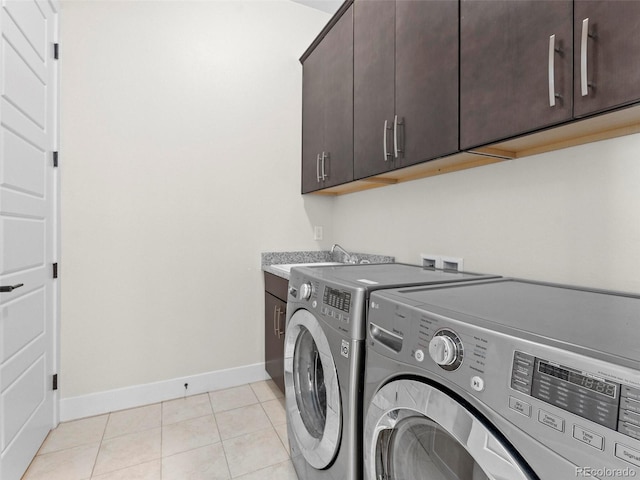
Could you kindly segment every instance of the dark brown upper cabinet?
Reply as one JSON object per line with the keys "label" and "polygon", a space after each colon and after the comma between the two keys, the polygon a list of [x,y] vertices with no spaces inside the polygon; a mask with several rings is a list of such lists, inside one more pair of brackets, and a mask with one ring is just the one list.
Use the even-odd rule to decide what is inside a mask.
{"label": "dark brown upper cabinet", "polygon": [[353,180],[353,8],[349,7],[315,47],[301,60],[303,65],[302,135],[302,194],[341,184]]}
{"label": "dark brown upper cabinet", "polygon": [[[536,0],[460,0],[460,148],[465,150],[565,122],[572,118],[573,80],[573,2],[569,0],[542,1]],[[624,2],[594,2],[599,3],[628,3]]]}
{"label": "dark brown upper cabinet", "polygon": [[347,0],[303,55],[303,142],[302,191],[338,195],[455,171],[634,133],[640,130],[640,0]]}
{"label": "dark brown upper cabinet", "polygon": [[355,0],[353,48],[354,62],[354,178],[359,179],[454,153],[458,150],[458,0],[422,1]]}
{"label": "dark brown upper cabinet", "polygon": [[621,106],[640,100],[640,1],[575,0],[574,45],[574,116],[579,117]]}

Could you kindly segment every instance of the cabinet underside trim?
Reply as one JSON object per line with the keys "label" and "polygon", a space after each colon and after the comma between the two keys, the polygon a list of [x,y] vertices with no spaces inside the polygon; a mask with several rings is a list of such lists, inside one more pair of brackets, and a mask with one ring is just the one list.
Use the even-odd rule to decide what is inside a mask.
{"label": "cabinet underside trim", "polygon": [[517,159],[599,141],[640,133],[640,103],[630,107],[572,122],[535,133],[485,146],[475,148],[471,151],[463,152],[367,178],[315,192],[319,195],[341,195],[442,174],[481,166],[508,160]]}

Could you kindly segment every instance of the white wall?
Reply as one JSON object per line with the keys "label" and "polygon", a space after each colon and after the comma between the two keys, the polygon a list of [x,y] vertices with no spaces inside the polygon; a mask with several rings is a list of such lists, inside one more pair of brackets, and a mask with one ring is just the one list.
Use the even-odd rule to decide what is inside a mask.
{"label": "white wall", "polygon": [[[301,68],[297,59],[329,19],[329,15],[289,1],[227,1],[63,2],[61,50],[62,299],[61,380],[63,399],[261,362],[263,354],[263,286],[259,263],[260,251],[318,249],[337,241],[351,250],[395,255],[401,261],[416,263],[421,252],[464,257],[466,270],[640,292],[640,162],[640,134],[331,199],[300,194]],[[312,242],[312,225],[325,226],[325,243]]]}
{"label": "white wall", "polygon": [[330,198],[300,197],[301,67],[297,60],[328,20],[330,15],[286,0],[258,1],[63,1],[61,35],[62,320],[61,343],[61,396],[65,398],[262,362],[263,358],[263,282],[260,267],[260,251],[317,249],[324,246],[313,241],[312,225],[323,225],[330,236]]}
{"label": "white wall", "polygon": [[400,262],[419,263],[421,253],[438,254],[463,257],[466,270],[640,293],[640,134],[629,136],[540,155],[339,197],[334,204],[334,240],[349,248],[365,245],[371,250],[395,255]]}

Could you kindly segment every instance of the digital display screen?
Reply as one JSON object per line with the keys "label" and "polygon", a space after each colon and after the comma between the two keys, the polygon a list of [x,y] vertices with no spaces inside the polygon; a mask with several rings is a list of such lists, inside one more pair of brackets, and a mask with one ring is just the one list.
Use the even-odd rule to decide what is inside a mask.
{"label": "digital display screen", "polygon": [[329,287],[325,287],[324,291],[323,302],[327,305],[331,307],[336,308],[349,314],[351,298],[351,293],[342,291]]}
{"label": "digital display screen", "polygon": [[617,398],[617,384],[602,381],[559,366],[552,365],[541,360],[538,365],[538,371],[549,376],[556,378],[609,397],[613,399]]}

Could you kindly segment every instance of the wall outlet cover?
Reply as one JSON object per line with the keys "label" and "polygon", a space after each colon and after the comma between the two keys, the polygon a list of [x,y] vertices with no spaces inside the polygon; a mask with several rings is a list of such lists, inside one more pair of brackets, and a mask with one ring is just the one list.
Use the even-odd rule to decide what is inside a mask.
{"label": "wall outlet cover", "polygon": [[440,255],[426,254],[421,254],[421,266],[429,268],[441,268],[441,263],[442,263]]}
{"label": "wall outlet cover", "polygon": [[441,268],[445,270],[450,270],[454,271],[463,272],[464,270],[464,263],[462,257],[457,257],[441,256]]}

